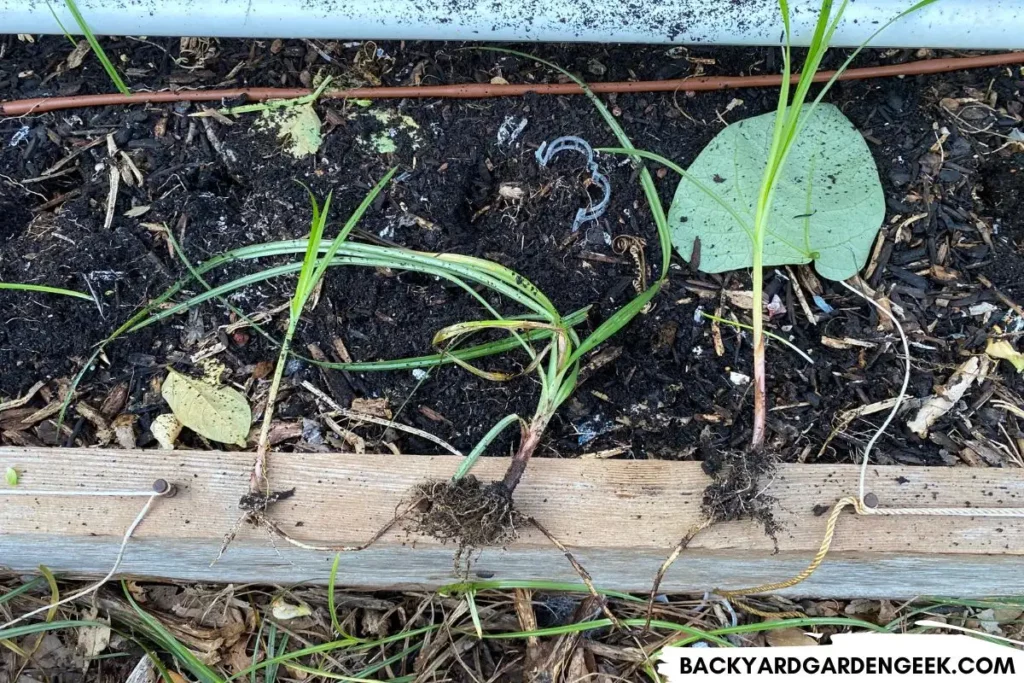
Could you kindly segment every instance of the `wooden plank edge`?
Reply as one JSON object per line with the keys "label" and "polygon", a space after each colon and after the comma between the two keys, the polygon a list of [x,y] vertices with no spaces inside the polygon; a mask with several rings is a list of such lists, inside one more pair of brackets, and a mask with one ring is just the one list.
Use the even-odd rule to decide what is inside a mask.
{"label": "wooden plank edge", "polygon": [[[1024,575],[1018,558],[994,555],[893,555],[834,553],[807,581],[778,593],[789,597],[907,599],[923,596],[987,597],[1024,595]],[[417,549],[383,546],[341,556],[336,584],[344,589],[431,590],[462,581],[501,581],[534,580],[584,585],[563,555],[553,548],[524,548],[486,549],[474,553],[468,565],[453,566],[454,548],[432,547]],[[171,542],[140,539],[130,544],[117,577],[194,582],[326,585],[335,555],[278,545],[236,544],[215,564],[220,542],[187,540]],[[755,556],[742,552],[698,551],[683,554],[662,582],[662,593],[699,593],[716,588],[734,589],[790,578],[806,567],[809,557],[801,554]],[[42,564],[64,578],[93,578],[107,574],[119,546],[118,539],[61,538],[42,536],[0,537],[0,557],[7,572],[30,575]],[[645,594],[667,552],[659,550],[574,549],[574,554],[592,576],[596,587]]]}
{"label": "wooden plank edge", "polygon": [[[236,499],[245,489],[251,453],[0,448],[0,464],[20,464],[25,487],[145,488],[156,474],[169,472],[184,491],[175,499],[161,499],[129,545],[121,571],[123,575],[173,580],[294,584],[327,582],[333,555],[296,549],[255,530],[243,531],[222,559],[211,566],[225,533],[238,515]],[[681,531],[699,519],[699,494],[708,481],[698,463],[655,461],[589,461],[540,459],[534,462],[516,497],[521,507],[539,518],[572,549],[600,587],[643,592]],[[1024,574],[1018,571],[1024,548],[1023,526],[1009,519],[859,518],[849,515],[841,519],[835,552],[809,580],[783,593],[793,596],[906,598],[921,595],[983,596],[1024,594]],[[719,524],[697,538],[665,578],[664,591],[701,592],[713,588],[733,588],[786,579],[803,569],[818,546],[824,521],[813,510],[855,490],[856,466],[783,465],[769,487],[786,526],[777,551],[753,523]],[[283,486],[300,484],[300,494],[274,514],[308,539],[357,541],[379,526],[416,481],[451,473],[459,462],[452,457],[282,454],[272,457],[272,477]],[[124,529],[142,504],[139,498],[14,497],[0,499],[0,565],[16,572],[31,572],[41,563],[65,575],[98,576],[109,571]],[[355,588],[434,588],[460,580],[524,579],[579,582],[565,558],[541,535],[529,532],[505,549],[487,549],[472,555],[469,571],[454,568],[455,549],[398,529],[366,552],[342,554],[339,584]],[[1024,472],[965,468],[872,467],[868,482],[886,504],[1017,506],[1024,491]],[[481,478],[499,476],[508,459],[487,458],[479,468]]]}

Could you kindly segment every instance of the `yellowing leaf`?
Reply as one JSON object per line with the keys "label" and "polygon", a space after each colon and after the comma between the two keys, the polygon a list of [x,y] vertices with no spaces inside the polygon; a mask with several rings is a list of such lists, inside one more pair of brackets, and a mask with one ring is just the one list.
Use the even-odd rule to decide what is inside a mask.
{"label": "yellowing leaf", "polygon": [[1017,351],[1009,341],[1005,340],[995,340],[989,339],[986,348],[986,353],[990,358],[1006,360],[1013,364],[1018,372],[1024,372],[1024,354]]}
{"label": "yellowing leaf", "polygon": [[264,111],[261,123],[264,127],[270,127],[277,130],[277,137],[286,139],[286,149],[294,158],[302,158],[316,153],[322,144],[321,122],[311,103],[295,105],[284,109]]}
{"label": "yellowing leaf", "polygon": [[273,616],[277,619],[282,620],[288,620],[311,615],[312,611],[310,607],[302,602],[296,605],[286,602],[283,598],[279,597],[273,600],[271,604]]}
{"label": "yellowing leaf", "polygon": [[162,449],[169,450],[174,450],[174,444],[180,433],[182,425],[173,413],[167,413],[159,416],[154,420],[151,426],[151,433],[160,445]]}
{"label": "yellowing leaf", "polygon": [[216,386],[203,381],[190,378],[171,369],[162,387],[162,394],[178,421],[198,434],[213,441],[237,444],[244,447],[251,422],[251,410],[244,396],[236,390],[227,386]]}

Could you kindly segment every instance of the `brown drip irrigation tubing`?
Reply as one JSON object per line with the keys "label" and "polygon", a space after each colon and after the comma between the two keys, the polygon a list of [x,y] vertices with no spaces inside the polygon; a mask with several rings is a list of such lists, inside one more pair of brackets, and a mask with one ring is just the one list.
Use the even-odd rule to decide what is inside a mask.
{"label": "brown drip irrigation tubing", "polygon": [[[177,102],[215,101],[243,97],[249,102],[300,97],[310,94],[311,90],[298,88],[236,88],[212,90],[137,92],[127,96],[117,93],[61,97],[45,97],[0,103],[0,115],[15,116],[82,107]],[[455,85],[376,87],[324,92],[323,97],[332,99],[363,98],[367,99],[430,98],[477,99],[528,95],[532,93],[546,95],[582,95],[582,89],[573,83],[523,84],[506,84],[474,83]],[[930,59],[894,65],[848,69],[838,80],[859,80],[884,77],[931,74],[978,68],[1024,63],[1024,51],[970,57]],[[650,81],[591,83],[588,87],[595,93],[628,93],[678,91],[708,91],[758,87],[777,87],[781,82],[780,74],[738,77],[703,77]],[[814,82],[825,82],[835,75],[834,70],[815,73]],[[795,84],[800,76],[795,73],[791,79]]]}

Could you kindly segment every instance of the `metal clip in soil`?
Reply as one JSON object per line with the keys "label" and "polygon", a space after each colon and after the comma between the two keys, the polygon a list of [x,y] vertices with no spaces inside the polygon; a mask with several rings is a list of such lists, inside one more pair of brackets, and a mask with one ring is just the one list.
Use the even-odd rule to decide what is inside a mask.
{"label": "metal clip in soil", "polygon": [[574,136],[565,136],[555,139],[550,143],[544,142],[535,154],[540,166],[546,167],[554,155],[563,150],[574,150],[586,155],[588,168],[591,174],[591,182],[603,190],[603,197],[597,204],[585,209],[578,209],[571,231],[575,234],[583,223],[596,220],[604,214],[610,201],[611,188],[608,178],[601,173],[595,160],[593,151],[590,145],[584,139]]}

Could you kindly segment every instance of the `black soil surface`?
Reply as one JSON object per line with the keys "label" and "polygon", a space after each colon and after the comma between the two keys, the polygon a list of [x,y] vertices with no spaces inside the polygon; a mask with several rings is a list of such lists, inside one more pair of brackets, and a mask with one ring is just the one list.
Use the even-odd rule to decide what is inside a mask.
{"label": "black soil surface", "polygon": [[[235,247],[305,236],[311,218],[304,183],[320,198],[334,191],[330,236],[389,167],[399,174],[366,215],[353,239],[484,257],[511,267],[541,288],[564,313],[592,305],[584,335],[632,297],[635,265],[606,242],[617,235],[643,238],[650,278],[661,261],[657,237],[633,165],[612,157],[599,158],[613,189],[606,216],[575,234],[570,230],[576,210],[592,201],[582,156],[566,153],[544,170],[533,155],[542,143],[564,135],[581,136],[597,147],[616,141],[584,97],[528,97],[509,99],[377,101],[368,107],[332,102],[318,104],[326,136],[319,154],[297,162],[248,114],[233,120],[191,118],[200,106],[166,105],[95,108],[0,120],[0,281],[45,284],[94,293],[96,302],[30,293],[0,291],[0,401],[18,397],[39,380],[53,383],[77,373],[98,341],[187,272],[168,244],[171,229],[194,264]],[[1016,67],[838,84],[828,96],[865,135],[877,163],[887,196],[886,239],[867,283],[887,293],[913,341],[912,397],[927,397],[992,335],[1020,333],[1022,322],[1009,303],[1024,302],[1024,155],[1020,141],[1023,77]],[[749,273],[702,275],[674,254],[671,281],[650,311],[609,342],[614,359],[594,369],[557,415],[537,455],[566,457],[617,447],[626,458],[700,459],[700,434],[714,448],[737,450],[749,439],[752,395],[733,373],[751,375],[749,337],[723,325],[720,356],[701,310],[749,319],[721,290],[749,290]],[[779,344],[768,344],[769,444],[783,461],[855,461],[881,414],[857,422],[830,439],[839,412],[895,396],[903,375],[897,337],[866,303],[824,280],[820,294],[830,314],[810,300],[818,325],[809,324],[785,269],[766,271],[768,296],[778,295],[788,311],[772,320],[772,329],[815,357],[813,366]],[[309,85],[316,76],[331,75],[342,85],[556,80],[557,74],[519,58],[447,44],[348,44],[293,41],[219,41],[184,50],[177,40],[110,40],[107,47],[135,89]],[[294,360],[288,367],[281,419],[310,422],[282,436],[281,448],[336,448],[302,382],[310,380],[346,407],[355,399],[384,398],[398,418],[467,450],[498,420],[509,413],[531,416],[539,389],[532,376],[495,384],[452,365],[433,370],[426,381],[408,371],[380,373],[328,371]],[[374,360],[432,353],[431,336],[443,326],[485,315],[469,295],[434,278],[405,272],[334,268],[299,330],[297,348],[306,355],[313,344],[330,359]],[[163,408],[153,384],[169,362],[185,366],[221,341],[229,378],[261,400],[275,348],[252,330],[222,331],[233,317],[216,301],[116,341],[84,379],[78,398],[98,407],[118,385],[129,387],[125,410],[140,417],[140,445],[150,445],[145,429]],[[1021,432],[1013,415],[991,404],[992,397],[1018,405],[1024,386],[1009,364],[1001,361],[924,440],[908,432],[905,413],[875,451],[879,463],[950,465],[963,461],[999,464],[1013,458]],[[662,154],[686,166],[726,123],[774,109],[773,90],[612,96],[606,100],[637,146]],[[527,47],[591,80],[773,73],[779,68],[770,49],[674,49],[580,45]],[[47,37],[31,44],[6,35],[0,38],[0,100],[112,90],[94,56],[70,69],[66,40]],[[79,418],[72,434],[1,422],[0,443],[93,443],[93,424]],[[283,277],[238,291],[231,302],[250,315],[281,308],[293,290],[295,278]],[[438,453],[433,442],[371,428],[368,440],[386,439],[404,452]],[[868,51],[859,66],[920,58],[911,51]],[[251,263],[210,272],[215,285],[259,270]],[[104,228],[112,167],[120,177],[113,222]],[[678,179],[652,163],[666,207]],[[487,369],[522,370],[522,357],[479,361]],[[373,112],[401,113],[416,122],[416,130],[378,119]],[[366,140],[381,133],[391,136],[396,151],[381,154]],[[839,349],[822,344],[822,336],[866,343]],[[505,455],[514,440],[511,429],[489,452]],[[267,327],[278,336],[287,313],[279,310]],[[501,143],[499,135],[526,122],[515,141]],[[45,392],[25,409],[45,406]],[[263,267],[302,258],[264,260]]]}

